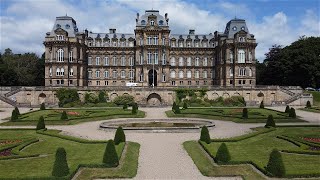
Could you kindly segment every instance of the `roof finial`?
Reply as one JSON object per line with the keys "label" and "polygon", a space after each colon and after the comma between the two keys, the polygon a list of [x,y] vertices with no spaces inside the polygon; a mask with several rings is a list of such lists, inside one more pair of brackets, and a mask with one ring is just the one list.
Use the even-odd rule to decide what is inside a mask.
{"label": "roof finial", "polygon": [[152,11],[153,9],[153,2],[155,1],[152,0]]}

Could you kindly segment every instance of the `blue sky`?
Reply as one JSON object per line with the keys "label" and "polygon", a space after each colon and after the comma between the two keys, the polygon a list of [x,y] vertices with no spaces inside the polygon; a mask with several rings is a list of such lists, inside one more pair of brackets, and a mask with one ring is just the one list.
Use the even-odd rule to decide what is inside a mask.
{"label": "blue sky", "polygon": [[144,14],[144,10],[153,8],[159,10],[161,14],[168,13],[169,19],[169,25],[172,33],[187,33],[189,28],[195,29],[197,33],[208,34],[216,31],[223,31],[227,22],[234,17],[245,19],[250,32],[255,35],[258,45],[256,49],[256,56],[260,61],[264,59],[264,55],[273,44],[288,45],[303,35],[310,36],[320,36],[320,0],[229,0],[225,1],[221,0],[139,0],[57,0],[0,0],[0,51],[3,52],[5,48],[11,48],[15,53],[34,52],[40,55],[44,52],[43,42],[45,33],[51,31],[56,16],[61,16],[67,14],[76,20],[80,31],[87,29],[94,32],[105,32],[110,28],[117,28],[117,32],[134,33],[135,21],[136,13]]}

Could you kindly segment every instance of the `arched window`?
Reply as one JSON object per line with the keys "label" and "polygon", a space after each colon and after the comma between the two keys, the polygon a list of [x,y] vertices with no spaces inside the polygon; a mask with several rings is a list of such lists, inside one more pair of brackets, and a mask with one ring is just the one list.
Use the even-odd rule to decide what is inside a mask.
{"label": "arched window", "polygon": [[104,64],[105,66],[109,66],[109,59],[110,58],[106,57],[104,59]]}
{"label": "arched window", "polygon": [[233,63],[233,52],[231,50],[229,53],[230,59],[230,63]]}
{"label": "arched window", "polygon": [[176,58],[172,57],[170,62],[171,66],[175,66],[175,59]]}
{"label": "arched window", "polygon": [[60,75],[63,76],[64,76],[64,68],[61,68],[61,72]]}
{"label": "arched window", "polygon": [[195,78],[197,78],[198,80],[199,76],[199,71],[197,71],[199,70],[195,71]]}
{"label": "arched window", "polygon": [[251,63],[252,59],[252,52],[249,52],[249,60]]}
{"label": "arched window", "polygon": [[208,60],[206,56],[203,61],[203,66],[207,66],[208,62]]}
{"label": "arched window", "polygon": [[238,63],[245,63],[245,51],[241,49],[239,50],[238,51]]}
{"label": "arched window", "polygon": [[73,76],[74,72],[72,67],[69,72],[69,76]]}
{"label": "arched window", "polygon": [[196,57],[195,60],[195,66],[199,66],[199,57]]}
{"label": "arched window", "polygon": [[166,81],[166,77],[165,74],[162,74],[162,82],[165,82]]}
{"label": "arched window", "polygon": [[72,62],[73,62],[73,51],[70,51],[69,54],[69,61]]}
{"label": "arched window", "polygon": [[230,68],[229,73],[231,78],[232,77],[233,77],[234,72],[233,74],[233,68]]}
{"label": "arched window", "polygon": [[52,76],[52,68],[49,68],[49,76]]}
{"label": "arched window", "polygon": [[251,78],[252,74],[252,69],[250,67],[249,71],[249,75]]}
{"label": "arched window", "polygon": [[125,72],[126,71],[122,70],[120,76],[121,74],[121,78],[125,78]]}
{"label": "arched window", "polygon": [[246,76],[246,68],[239,68],[239,76]]}
{"label": "arched window", "polygon": [[187,78],[191,78],[192,76],[192,74],[191,70],[188,70],[187,73]]}
{"label": "arched window", "polygon": [[184,65],[183,58],[184,57],[179,57],[179,66],[183,66]]}
{"label": "arched window", "polygon": [[146,23],[145,19],[144,21],[143,19],[141,22],[141,25],[145,25]]}
{"label": "arched window", "polygon": [[191,57],[188,57],[187,60],[187,66],[191,66],[192,62],[191,64]]}
{"label": "arched window", "polygon": [[183,78],[184,77],[184,73],[181,69],[179,72],[179,78]]}
{"label": "arched window", "polygon": [[64,60],[63,61],[64,55],[63,57],[64,52],[63,49],[59,49],[57,52],[57,61],[59,62],[63,62]]}
{"label": "arched window", "polygon": [[109,78],[109,71],[105,71],[104,73],[104,77],[107,78]]}
{"label": "arched window", "polygon": [[203,71],[203,78],[207,78],[207,71]]}
{"label": "arched window", "polygon": [[171,71],[170,76],[171,78],[175,78],[176,76],[176,75],[175,71]]}
{"label": "arched window", "polygon": [[135,71],[131,70],[129,72],[129,78],[131,78],[131,80],[134,76],[134,72]]}

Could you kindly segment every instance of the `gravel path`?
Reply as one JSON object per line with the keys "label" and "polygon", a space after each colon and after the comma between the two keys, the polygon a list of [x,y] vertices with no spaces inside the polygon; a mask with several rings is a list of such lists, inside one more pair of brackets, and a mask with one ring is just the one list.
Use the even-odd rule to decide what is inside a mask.
{"label": "gravel path", "polygon": [[[311,123],[320,124],[320,113],[309,112],[300,110],[297,109],[302,108],[304,108],[304,106],[294,106],[296,114],[296,115],[301,117],[302,119],[307,121]],[[267,108],[275,110],[282,111],[284,112],[286,107],[284,106],[281,106],[277,107],[267,107]]]}

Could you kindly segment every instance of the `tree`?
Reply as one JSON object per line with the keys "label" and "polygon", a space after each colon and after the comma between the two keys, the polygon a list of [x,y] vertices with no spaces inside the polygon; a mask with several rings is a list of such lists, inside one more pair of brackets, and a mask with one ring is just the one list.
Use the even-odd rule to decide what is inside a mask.
{"label": "tree", "polygon": [[290,112],[290,108],[289,105],[287,105],[285,111],[285,113],[289,113]]}
{"label": "tree", "polygon": [[261,101],[259,108],[260,106],[260,108],[264,108],[264,101]]}
{"label": "tree", "polygon": [[42,117],[41,115],[37,124],[36,129],[37,130],[45,129],[45,123],[43,115]]}
{"label": "tree", "polygon": [[225,163],[229,161],[230,161],[231,157],[227,147],[225,143],[222,143],[218,149],[217,154],[216,152],[216,157],[215,157],[217,162],[221,162]]}
{"label": "tree", "polygon": [[11,121],[15,121],[18,120],[18,115],[16,110],[15,109],[13,111],[12,110]]}
{"label": "tree", "polygon": [[107,164],[108,166],[115,167],[119,165],[119,159],[116,151],[114,142],[113,140],[109,140],[107,144],[103,158],[103,163]]}
{"label": "tree", "polygon": [[122,127],[120,126],[119,126],[116,131],[115,135],[114,140],[115,145],[117,145],[121,143],[122,142],[126,142],[126,137]]}
{"label": "tree", "polygon": [[183,109],[187,109],[188,107],[187,103],[185,101],[183,104]]}
{"label": "tree", "polygon": [[126,104],[123,105],[123,110],[127,110],[128,109],[128,105]]}
{"label": "tree", "polygon": [[43,103],[41,103],[40,110],[45,110],[46,108],[45,109],[45,104]]}
{"label": "tree", "polygon": [[65,149],[60,147],[61,148],[58,148],[56,152],[54,166],[53,164],[52,176],[59,177],[63,177],[68,175],[69,173],[69,169],[67,161],[66,153]]}
{"label": "tree", "polygon": [[15,107],[15,110],[18,116],[20,115],[20,111],[19,111],[18,107]]}
{"label": "tree", "polygon": [[295,109],[293,108],[291,108],[289,113],[289,117],[296,118],[296,116]]}
{"label": "tree", "polygon": [[306,108],[311,108],[312,107],[310,101],[308,100],[306,104]]}
{"label": "tree", "polygon": [[211,142],[211,140],[208,128],[206,127],[208,126],[203,126],[201,130],[200,140],[206,142],[208,144],[212,143]]}
{"label": "tree", "polygon": [[247,108],[243,108],[242,117],[245,119],[249,118],[248,117],[248,112]]}
{"label": "tree", "polygon": [[67,120],[68,118],[66,111],[63,111],[61,115],[61,118],[59,119],[63,120]]}
{"label": "tree", "polygon": [[59,100],[59,107],[63,107],[63,105],[64,105],[71,102],[80,101],[79,95],[76,89],[60,88],[56,91],[57,97]]}
{"label": "tree", "polygon": [[104,91],[100,91],[98,95],[99,102],[106,102],[106,93]]}
{"label": "tree", "polygon": [[266,170],[274,176],[279,177],[284,177],[286,172],[285,171],[285,167],[282,158],[281,154],[277,149],[273,149],[273,150],[270,155],[268,163],[266,167]]}
{"label": "tree", "polygon": [[269,115],[267,119],[266,126],[265,124],[266,129],[268,127],[276,127],[275,122],[272,115]]}

